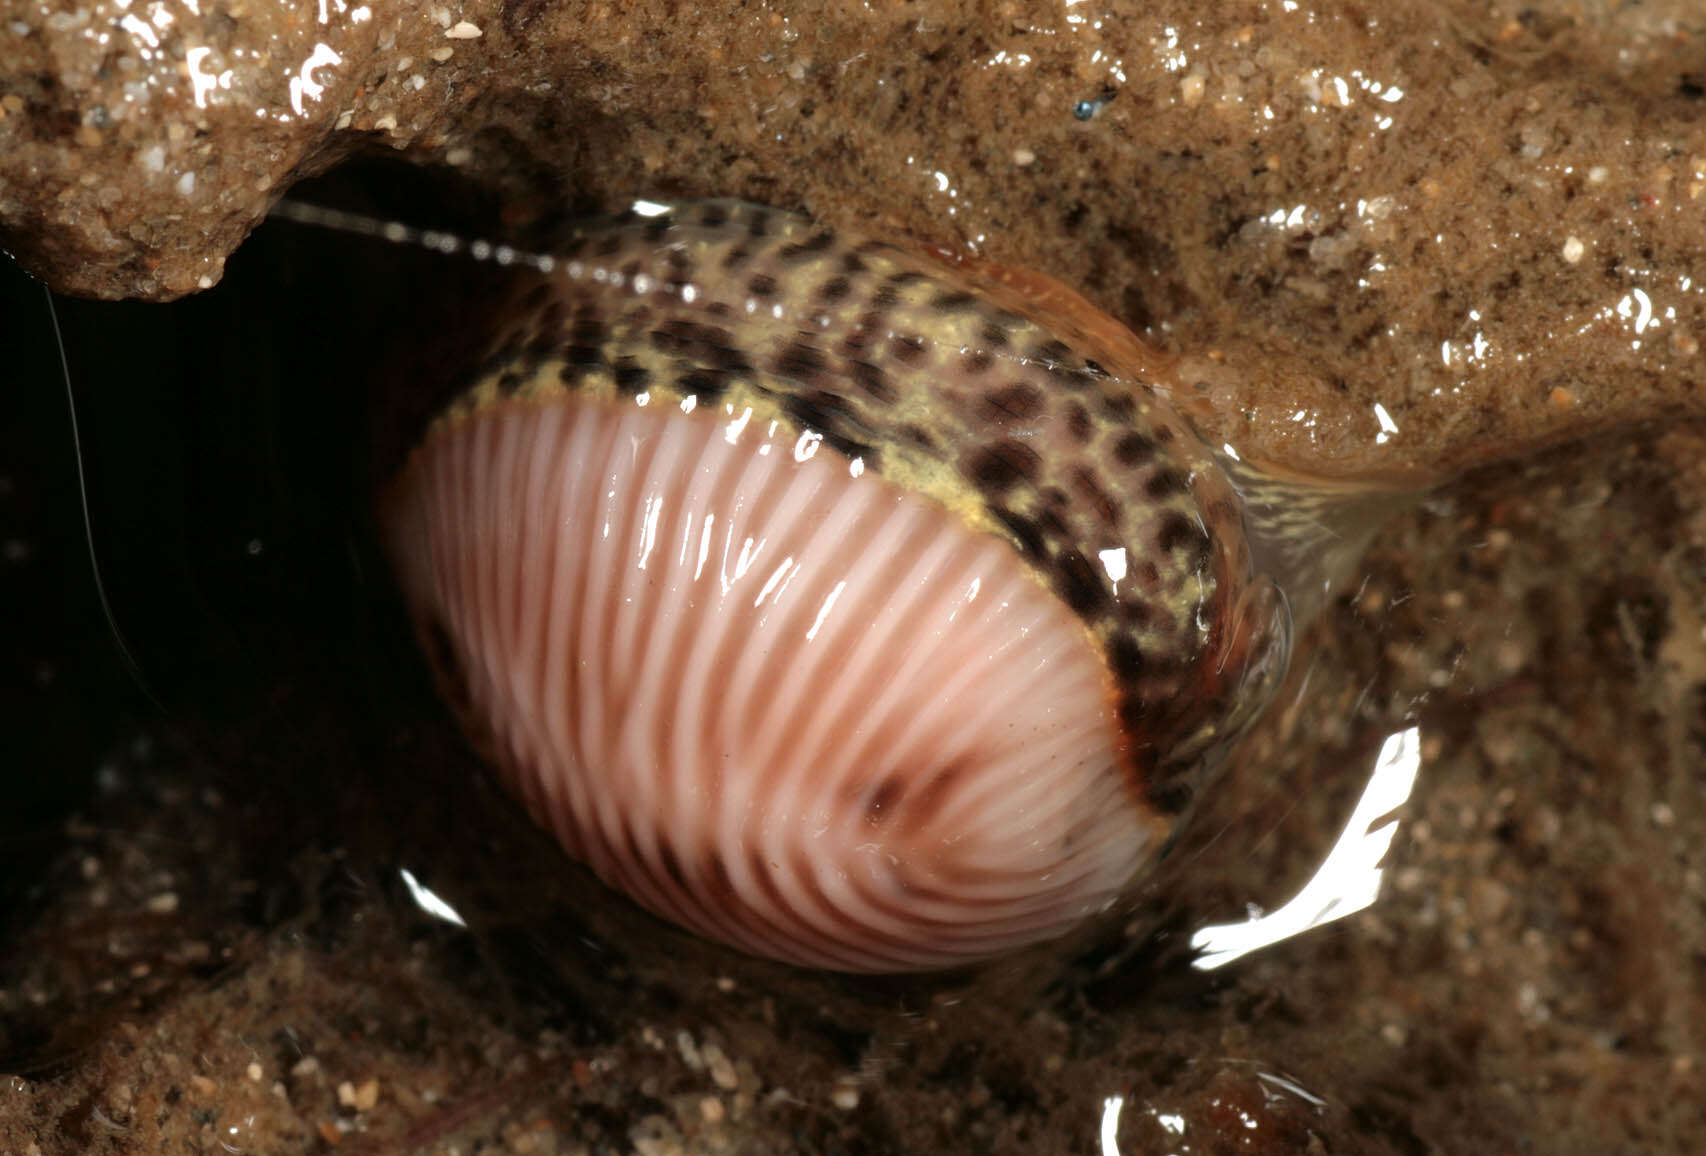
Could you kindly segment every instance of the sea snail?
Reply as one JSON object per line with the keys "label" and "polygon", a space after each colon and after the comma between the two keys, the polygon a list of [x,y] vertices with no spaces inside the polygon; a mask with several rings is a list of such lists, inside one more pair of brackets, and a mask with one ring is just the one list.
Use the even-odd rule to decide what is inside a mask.
{"label": "sea snail", "polygon": [[1291,628],[1284,595],[1262,567],[1236,480],[1172,407],[1137,339],[1053,281],[835,232],[791,213],[723,200],[651,206],[583,226],[526,273],[501,327],[380,495],[380,529],[425,649],[473,741],[568,853],[652,912],[753,955],[852,973],[927,970],[977,963],[1059,935],[1112,903],[1153,858],[1217,752],[1259,710],[1285,662]]}

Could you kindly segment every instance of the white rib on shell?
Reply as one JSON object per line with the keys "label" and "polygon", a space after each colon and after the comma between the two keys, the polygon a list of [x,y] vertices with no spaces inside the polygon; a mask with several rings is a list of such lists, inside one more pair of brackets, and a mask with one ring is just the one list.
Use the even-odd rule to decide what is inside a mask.
{"label": "white rib on shell", "polygon": [[391,549],[416,621],[443,627],[478,730],[531,813],[601,877],[660,915],[746,951],[795,963],[851,971],[928,970],[979,961],[1058,935],[1117,895],[1147,856],[1150,833],[1120,769],[1107,671],[1081,624],[1001,539],[971,530],[952,512],[851,465],[825,445],[801,461],[792,437],[715,413],[684,414],[657,406],[573,401],[491,407],[432,435],[412,461],[385,514]]}

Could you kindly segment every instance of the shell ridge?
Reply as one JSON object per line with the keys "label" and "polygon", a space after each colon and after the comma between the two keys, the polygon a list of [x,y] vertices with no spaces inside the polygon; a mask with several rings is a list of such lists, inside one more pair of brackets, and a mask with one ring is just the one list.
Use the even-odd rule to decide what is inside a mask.
{"label": "shell ridge", "polygon": [[1121,349],[1111,321],[1052,280],[1000,275],[825,229],[794,214],[718,200],[580,229],[553,273],[524,283],[529,303],[477,380],[432,423],[397,485],[425,487],[427,551],[436,575],[425,606],[443,618],[472,705],[470,726],[488,726],[505,775],[533,814],[600,877],[667,919],[760,954],[850,970],[942,967],[1055,934],[1114,899],[1153,854],[1156,834],[1202,784],[1207,753],[1252,714],[1284,634],[1261,598],[1238,495],[1219,462],[1166,400],[1167,359]]}

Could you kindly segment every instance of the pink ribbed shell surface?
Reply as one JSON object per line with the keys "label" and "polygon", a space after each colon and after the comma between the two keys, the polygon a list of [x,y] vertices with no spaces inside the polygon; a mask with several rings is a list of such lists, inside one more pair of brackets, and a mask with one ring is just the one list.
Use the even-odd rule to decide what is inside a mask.
{"label": "pink ribbed shell surface", "polygon": [[756,955],[844,971],[927,970],[972,963],[1056,936],[1111,902],[1153,852],[1154,831],[1125,769],[1106,665],[1080,620],[1026,568],[1012,546],[937,503],[876,476],[819,442],[719,406],[686,413],[672,404],[569,398],[495,404],[439,426],[416,452],[384,508],[387,537],[407,599],[468,724],[538,820],[605,881],[665,918]]}

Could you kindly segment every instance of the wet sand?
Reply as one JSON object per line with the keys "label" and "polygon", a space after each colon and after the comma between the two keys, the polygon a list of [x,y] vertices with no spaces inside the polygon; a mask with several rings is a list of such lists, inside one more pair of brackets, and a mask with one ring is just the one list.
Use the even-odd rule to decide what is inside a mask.
{"label": "wet sand", "polygon": [[[970,980],[857,982],[786,972],[701,945],[597,899],[479,772],[431,701],[363,540],[361,388],[411,315],[432,263],[270,227],[218,291],[156,313],[138,305],[70,309],[73,372],[89,413],[99,542],[119,576],[117,602],[166,715],[128,691],[86,582],[52,360],[28,365],[36,401],[8,430],[6,581],[33,613],[6,647],[8,730],[29,738],[13,768],[0,1017],[0,1145],[7,1151],[473,1152],[1100,1152],[1108,1114],[1120,1152],[1690,1152],[1706,1115],[1705,843],[1706,493],[1699,414],[1703,184],[1695,26],[1680,6],[1502,9],[1228,5],[1215,9],[930,11],[756,22],[712,53],[702,23],[651,12],[541,11],[503,38],[424,154],[488,176],[498,193],[411,198],[408,174],[352,177],[321,191],[399,215],[433,211],[489,232],[644,192],[741,195],[1050,271],[1188,362],[1204,421],[1243,450],[1308,471],[1460,476],[1393,522],[1299,653],[1290,691],[1259,726],[1134,909],[1128,958],[1063,951]],[[1284,902],[1326,856],[1387,734],[1418,724],[1424,761],[1374,908],[1208,975],[1190,968],[1189,932]],[[444,895],[475,927],[455,930],[408,897],[402,867]],[[388,298],[352,305],[339,290],[378,285]],[[542,47],[578,46],[548,78]],[[515,51],[505,85],[487,73]]]}

